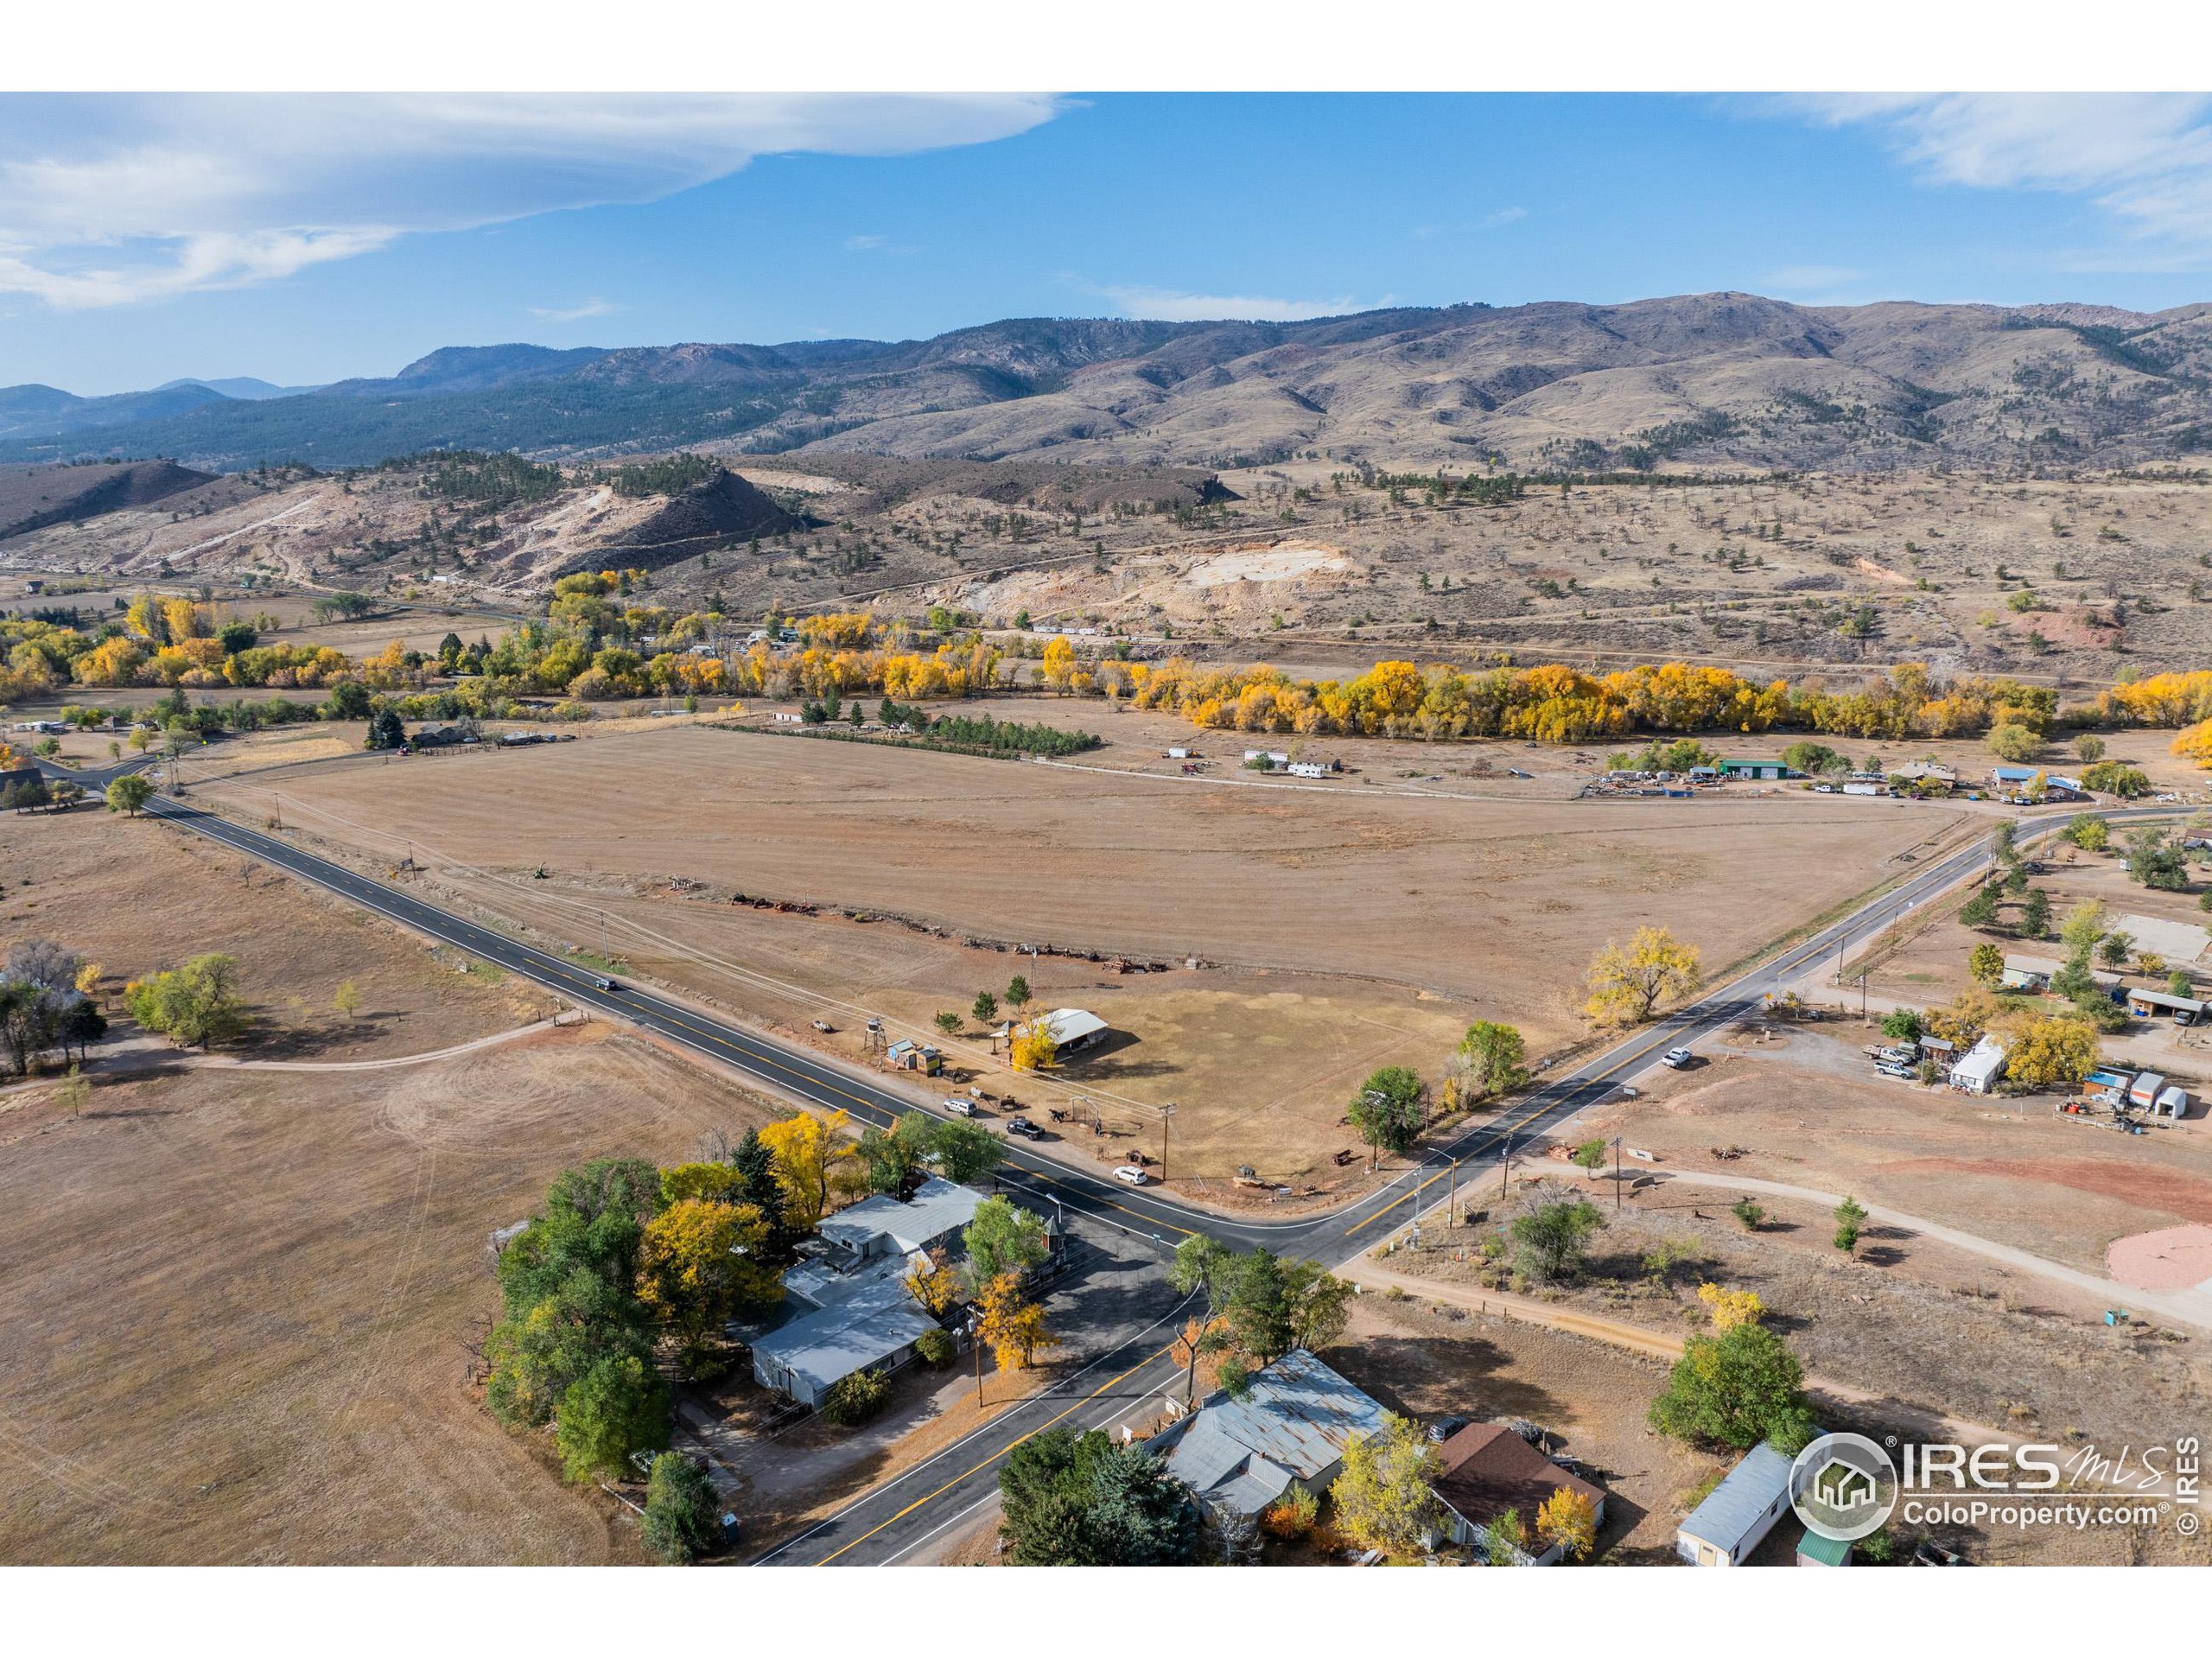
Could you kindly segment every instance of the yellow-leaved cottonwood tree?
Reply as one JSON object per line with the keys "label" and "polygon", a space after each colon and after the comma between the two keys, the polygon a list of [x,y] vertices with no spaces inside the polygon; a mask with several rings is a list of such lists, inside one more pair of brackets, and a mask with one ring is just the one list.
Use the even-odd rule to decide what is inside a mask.
{"label": "yellow-leaved cottonwood tree", "polygon": [[785,1197],[785,1223],[797,1231],[810,1231],[818,1224],[828,1205],[832,1173],[837,1165],[852,1157],[853,1148],[838,1138],[849,1122],[849,1115],[841,1109],[821,1120],[802,1111],[760,1129],[760,1142],[768,1148],[778,1182]]}
{"label": "yellow-leaved cottonwood tree", "polygon": [[1337,1525],[1363,1547],[1402,1553],[1415,1549],[1440,1528],[1440,1506],[1431,1486],[1440,1473],[1440,1452],[1418,1424],[1396,1414],[1384,1413],[1380,1428],[1346,1445],[1341,1472],[1330,1489]]}
{"label": "yellow-leaved cottonwood tree", "polygon": [[1641,926],[1625,948],[1610,940],[1593,957],[1586,976],[1591,993],[1586,1010],[1597,1023],[1610,1025],[1637,1024],[1649,1020],[1661,1002],[1693,995],[1703,984],[1697,947],[1681,943],[1666,927]]}

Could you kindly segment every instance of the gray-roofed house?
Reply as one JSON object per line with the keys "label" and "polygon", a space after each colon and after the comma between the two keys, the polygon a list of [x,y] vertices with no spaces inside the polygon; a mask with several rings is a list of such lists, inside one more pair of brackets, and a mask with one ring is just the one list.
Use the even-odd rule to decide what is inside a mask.
{"label": "gray-roofed house", "polygon": [[947,1243],[972,1221],[982,1195],[965,1187],[932,1177],[923,1182],[908,1202],[879,1195],[823,1220],[815,1252],[786,1270],[782,1281],[792,1317],[750,1342],[755,1380],[805,1406],[818,1408],[830,1388],[858,1370],[896,1365],[911,1357],[919,1338],[938,1323],[912,1300],[904,1281],[930,1249]]}
{"label": "gray-roofed house", "polygon": [[881,1257],[842,1283],[813,1282],[804,1290],[786,1280],[786,1289],[796,1298],[828,1293],[835,1299],[756,1339],[751,1346],[755,1380],[804,1405],[818,1408],[830,1387],[857,1371],[894,1364],[910,1357],[921,1336],[938,1324],[912,1298],[903,1281],[910,1266],[904,1257]]}
{"label": "gray-roofed house", "polygon": [[1294,1484],[1319,1496],[1340,1471],[1347,1445],[1382,1429],[1384,1408],[1305,1350],[1296,1350],[1250,1376],[1244,1399],[1217,1392],[1201,1408],[1153,1439],[1151,1447],[1165,1457],[1168,1471],[1190,1488],[1201,1504],[1224,1507],[1238,1515],[1255,1516],[1279,1500]]}
{"label": "gray-roofed house", "polygon": [[824,1218],[818,1226],[818,1235],[833,1254],[841,1253],[854,1261],[894,1253],[901,1256],[946,1244],[972,1222],[983,1195],[969,1188],[934,1177],[925,1179],[909,1198],[903,1201],[888,1195],[877,1195]]}
{"label": "gray-roofed house", "polygon": [[1683,1560],[1700,1567],[1742,1565],[1790,1506],[1789,1482],[1794,1459],[1764,1441],[1751,1450],[1719,1484],[1681,1523],[1677,1535],[1677,1553]]}

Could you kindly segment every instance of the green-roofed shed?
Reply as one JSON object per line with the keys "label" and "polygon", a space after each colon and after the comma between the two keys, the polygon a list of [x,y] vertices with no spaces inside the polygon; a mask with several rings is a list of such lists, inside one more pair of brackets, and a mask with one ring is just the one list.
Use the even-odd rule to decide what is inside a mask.
{"label": "green-roofed shed", "polygon": [[1854,1547],[1852,1542],[1835,1541],[1808,1529],[1797,1548],[1796,1564],[1801,1567],[1842,1567],[1849,1565]]}

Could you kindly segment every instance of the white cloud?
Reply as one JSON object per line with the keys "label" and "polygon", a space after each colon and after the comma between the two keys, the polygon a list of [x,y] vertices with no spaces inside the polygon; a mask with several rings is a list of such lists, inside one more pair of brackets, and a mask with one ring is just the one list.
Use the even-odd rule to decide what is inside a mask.
{"label": "white cloud", "polygon": [[1874,124],[1890,133],[1901,156],[1934,182],[1985,188],[2031,189],[2085,196],[2119,219],[2132,238],[2183,245],[2200,253],[2212,253],[2212,97],[2198,94],[1974,93],[1934,95],[1831,95],[1784,99],[1782,107],[1829,125]]}
{"label": "white cloud", "polygon": [[1414,239],[1424,240],[1441,234],[1462,232],[1471,231],[1479,232],[1498,229],[1527,217],[1528,210],[1521,206],[1510,206],[1484,215],[1472,221],[1450,224],[1429,223],[1415,226],[1410,233]]}
{"label": "white cloud", "polygon": [[1201,321],[1233,320],[1287,321],[1344,314],[1359,308],[1358,302],[1349,296],[1318,301],[1262,296],[1203,295],[1151,287],[1109,286],[1094,290],[1112,302],[1120,315],[1161,321]]}
{"label": "white cloud", "polygon": [[620,308],[615,304],[602,298],[594,296],[575,306],[567,308],[527,308],[530,315],[543,321],[556,323],[572,322],[607,315]]}
{"label": "white cloud", "polygon": [[367,252],[409,232],[460,230],[561,209],[652,200],[733,173],[762,154],[804,151],[852,156],[889,155],[1006,138],[1052,118],[1060,105],[1049,95],[216,95],[0,97],[0,293],[29,294],[59,309],[91,308],[276,280],[316,263]]}
{"label": "white cloud", "polygon": [[900,256],[914,254],[919,251],[916,245],[895,242],[885,235],[870,233],[854,235],[847,238],[843,245],[847,251],[856,252],[878,252]]}

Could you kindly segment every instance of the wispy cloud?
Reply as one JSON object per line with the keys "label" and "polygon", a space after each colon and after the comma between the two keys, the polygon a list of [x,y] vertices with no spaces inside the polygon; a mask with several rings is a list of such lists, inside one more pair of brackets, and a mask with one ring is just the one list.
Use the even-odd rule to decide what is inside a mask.
{"label": "wispy cloud", "polygon": [[1426,223],[1414,226],[1410,233],[1414,239],[1424,240],[1440,235],[1471,232],[1482,232],[1502,228],[1528,216],[1528,209],[1519,206],[1509,206],[1483,215],[1471,222],[1443,223]]}
{"label": "wispy cloud", "polygon": [[917,245],[896,242],[886,235],[870,233],[854,235],[846,239],[844,246],[847,251],[856,252],[878,252],[898,256],[912,255],[919,251]]}
{"label": "wispy cloud", "polygon": [[373,251],[407,233],[467,229],[560,209],[655,200],[737,171],[759,155],[801,151],[855,156],[889,155],[1006,138],[1052,118],[1060,105],[1049,95],[32,95],[0,98],[0,293],[24,293],[59,309],[93,308],[278,280],[315,264]]}
{"label": "wispy cloud", "polygon": [[1931,95],[1827,95],[1789,98],[1769,106],[1828,125],[1869,124],[1887,132],[1900,156],[1932,182],[1982,188],[2036,190],[2083,196],[2113,217],[2146,268],[2170,268],[2174,258],[2212,259],[2212,98],[2201,94],[1973,94]]}
{"label": "wispy cloud", "polygon": [[1092,290],[1110,302],[1118,314],[1128,317],[1165,321],[1236,320],[1283,321],[1344,314],[1359,308],[1359,302],[1349,296],[1325,299],[1295,299],[1265,296],[1205,295],[1153,287],[1108,286]]}
{"label": "wispy cloud", "polygon": [[614,303],[594,296],[572,307],[563,308],[527,307],[530,315],[543,322],[567,323],[608,315],[619,308]]}

